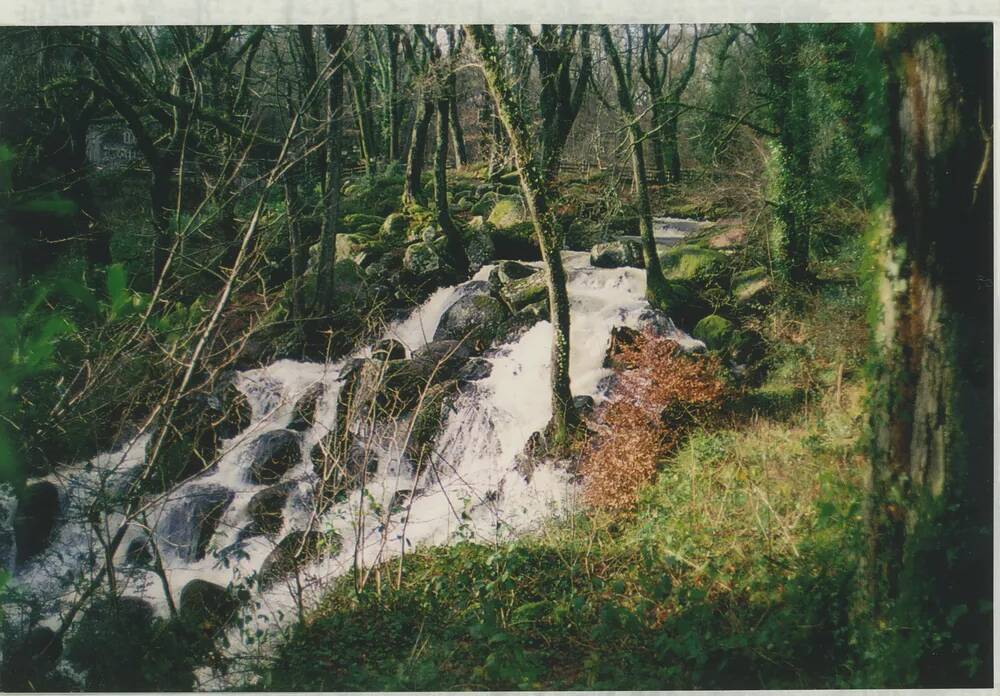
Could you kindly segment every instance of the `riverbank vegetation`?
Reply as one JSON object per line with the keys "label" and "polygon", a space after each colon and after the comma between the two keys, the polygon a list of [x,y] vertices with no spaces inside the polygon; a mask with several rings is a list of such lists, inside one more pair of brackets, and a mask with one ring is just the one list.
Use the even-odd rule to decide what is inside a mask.
{"label": "riverbank vegetation", "polygon": [[[150,690],[233,687],[285,690],[836,688],[989,686],[992,682],[992,37],[990,25],[792,25],[133,27],[4,28],[0,60],[11,96],[0,108],[0,483],[0,580],[5,690]],[[435,475],[438,440],[457,399],[489,375],[497,355],[543,321],[552,326],[545,394],[552,420],[532,433],[505,475],[526,479],[550,463],[569,478],[571,504],[515,538],[477,536],[468,511],[457,510],[451,543],[383,553],[393,522]],[[611,329],[597,402],[572,384],[573,260],[586,251],[590,269],[642,270],[647,314]],[[198,481],[219,471],[249,425],[261,423],[267,384],[252,395],[239,375],[283,360],[343,365],[330,415],[321,380],[287,404],[287,418],[239,454],[251,495]],[[337,577],[309,577],[310,563],[342,554],[351,540],[316,521],[347,502],[383,545],[372,562],[359,552]],[[416,350],[385,333],[443,289],[465,283]],[[414,480],[382,502],[371,493],[386,430]],[[287,584],[295,602],[279,627],[255,634],[262,593]],[[228,584],[196,578],[172,586],[171,563],[208,563],[234,572]],[[68,528],[80,554],[66,561],[56,543]],[[169,507],[176,490],[197,490],[190,507]],[[254,538],[270,546],[244,575]],[[705,347],[679,343],[674,324]],[[289,479],[301,458],[309,477]]]}

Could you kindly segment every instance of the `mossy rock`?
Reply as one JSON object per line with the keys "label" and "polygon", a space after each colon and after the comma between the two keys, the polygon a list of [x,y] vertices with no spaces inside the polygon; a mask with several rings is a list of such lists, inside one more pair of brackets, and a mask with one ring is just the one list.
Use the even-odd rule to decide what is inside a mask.
{"label": "mossy rock", "polygon": [[291,430],[277,429],[260,435],[240,456],[240,466],[246,469],[250,481],[257,484],[267,484],[277,482],[285,473],[299,462],[301,458],[299,434]]}
{"label": "mossy rock", "polygon": [[602,268],[610,268],[631,267],[640,268],[644,267],[644,261],[639,243],[632,240],[619,240],[611,242],[595,244],[590,251],[590,262],[592,266]]}
{"label": "mossy rock", "polygon": [[544,271],[539,270],[529,276],[513,279],[501,285],[500,296],[513,312],[517,312],[527,306],[538,302],[547,300],[547,285]]}
{"label": "mossy rock", "polygon": [[484,225],[470,226],[463,232],[464,244],[470,264],[470,270],[474,272],[488,264],[495,258],[496,250],[494,243],[489,231]]}
{"label": "mossy rock", "polygon": [[425,242],[417,242],[407,247],[403,261],[403,268],[413,275],[422,278],[437,274],[442,268],[442,259],[432,245]]}
{"label": "mossy rock", "polygon": [[483,293],[466,295],[455,302],[442,316],[434,335],[435,340],[447,339],[462,340],[468,345],[477,349],[486,349],[499,335],[510,313],[506,305],[488,294]]}
{"label": "mossy rock", "polygon": [[765,304],[771,299],[773,288],[771,278],[764,267],[758,267],[734,275],[731,284],[731,293],[735,301],[740,305],[751,304]]}
{"label": "mossy rock", "polygon": [[338,234],[336,238],[335,251],[336,260],[342,260],[349,259],[357,261],[363,253],[374,247],[376,243],[375,239],[366,235],[355,233]]}
{"label": "mossy rock", "polygon": [[731,321],[717,314],[713,314],[703,318],[697,323],[692,332],[693,337],[704,342],[709,350],[726,351],[734,347],[737,340],[737,334]]}
{"label": "mossy rock", "polygon": [[398,212],[394,212],[387,216],[382,222],[380,226],[380,235],[386,238],[397,238],[405,233],[410,222],[406,215]]}
{"label": "mossy rock", "polygon": [[533,226],[529,221],[503,229],[492,228],[490,233],[495,249],[495,257],[499,259],[508,259],[526,261],[534,261],[541,260],[541,252],[535,234]]}
{"label": "mossy rock", "polygon": [[672,280],[686,280],[703,279],[719,272],[721,266],[726,256],[721,252],[695,244],[686,244],[671,248],[659,254],[665,277]]}
{"label": "mossy rock", "polygon": [[380,216],[363,213],[353,213],[342,217],[344,227],[356,231],[361,227],[374,225],[379,228],[382,224],[383,220]]}
{"label": "mossy rock", "polygon": [[486,221],[495,228],[503,230],[528,222],[528,215],[522,199],[518,196],[508,196],[498,198]]}
{"label": "mossy rock", "polygon": [[405,451],[415,472],[423,464],[431,453],[434,442],[445,420],[446,407],[457,391],[457,383],[453,381],[441,384],[436,384],[428,389],[414,414]]}
{"label": "mossy rock", "polygon": [[250,499],[247,509],[251,522],[249,529],[249,533],[270,536],[278,534],[283,526],[283,511],[287,500],[290,494],[296,487],[294,482],[289,481],[273,485],[257,493]]}
{"label": "mossy rock", "polygon": [[310,429],[314,424],[315,413],[319,401],[325,391],[325,384],[318,382],[306,389],[294,404],[292,418],[286,429],[302,432]]}

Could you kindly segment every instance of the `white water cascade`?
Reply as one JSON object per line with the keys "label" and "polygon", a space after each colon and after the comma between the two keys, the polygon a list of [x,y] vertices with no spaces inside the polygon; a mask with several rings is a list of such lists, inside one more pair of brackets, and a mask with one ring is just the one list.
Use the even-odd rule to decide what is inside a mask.
{"label": "white water cascade", "polygon": [[[392,446],[376,448],[379,463],[364,485],[316,516],[312,500],[316,479],[309,452],[336,425],[338,397],[351,359],[370,355],[371,347],[331,364],[280,360],[266,367],[238,373],[236,385],[252,406],[251,424],[225,443],[216,466],[150,504],[144,523],[157,535],[167,582],[175,599],[193,578],[222,585],[239,584],[259,571],[278,541],[298,530],[335,531],[343,541],[340,551],[304,567],[299,583],[277,582],[254,598],[262,605],[249,611],[243,630],[268,629],[294,618],[299,600],[307,606],[316,601],[330,581],[358,566],[368,568],[424,545],[443,544],[461,538],[490,543],[522,533],[574,507],[578,487],[558,461],[537,461],[526,478],[516,462],[533,433],[544,429],[551,416],[549,384],[551,324],[541,320],[506,343],[489,349],[481,356],[493,366],[489,375],[464,387],[452,403],[434,443],[432,463],[416,475]],[[632,268],[594,268],[585,252],[564,252],[571,306],[571,382],[573,395],[588,395],[598,403],[605,398],[610,371],[602,366],[612,329],[617,326],[641,327],[652,323],[687,347],[700,346],[644,301],[644,270]],[[148,437],[140,437],[120,450],[68,467],[46,478],[59,490],[62,522],[55,528],[50,546],[15,570],[13,585],[46,599],[47,624],[55,627],[73,594],[66,595],[66,577],[101,564],[94,532],[83,511],[100,485],[108,486],[107,470],[115,470],[110,481],[125,484],[143,463]],[[301,460],[280,477],[292,491],[285,500],[280,533],[248,535],[249,500],[268,485],[248,483],[248,448],[261,434],[287,427],[299,397],[323,384],[312,425],[300,435]],[[485,267],[469,282],[437,290],[405,319],[388,327],[385,337],[400,341],[410,354],[430,342],[442,317],[468,284],[487,279],[492,267]],[[118,549],[115,562],[122,570],[118,586],[126,595],[145,598],[162,617],[168,614],[162,580],[153,570],[130,563],[129,548],[147,531],[134,524]],[[178,518],[189,517],[192,498],[212,496],[224,508],[202,558],[175,531]],[[229,638],[233,650],[246,652],[236,631]],[[201,688],[219,687],[204,673]],[[105,528],[113,531],[121,520],[108,519]]]}

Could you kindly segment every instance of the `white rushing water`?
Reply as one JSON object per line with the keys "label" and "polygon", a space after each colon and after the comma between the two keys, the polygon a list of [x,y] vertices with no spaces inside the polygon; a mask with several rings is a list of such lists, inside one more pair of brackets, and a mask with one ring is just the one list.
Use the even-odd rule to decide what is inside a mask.
{"label": "white rushing water", "polygon": [[[391,438],[374,446],[379,462],[363,490],[355,489],[316,518],[311,502],[316,476],[308,453],[336,425],[338,396],[351,359],[370,355],[371,347],[330,365],[286,360],[238,374],[236,384],[252,408],[251,425],[223,444],[221,459],[209,471],[181,485],[150,506],[146,521],[162,538],[191,495],[213,489],[231,496],[203,558],[196,560],[180,546],[161,540],[162,559],[175,602],[185,584],[196,578],[223,585],[238,584],[258,571],[279,540],[296,530],[334,531],[344,540],[340,552],[307,566],[301,573],[305,604],[313,603],[332,579],[358,566],[368,568],[421,545],[442,544],[462,537],[490,543],[524,532],[574,506],[578,488],[557,461],[536,462],[529,478],[518,471],[518,458],[533,433],[544,429],[551,416],[549,381],[552,326],[544,320],[482,356],[493,365],[490,375],[463,388],[449,408],[434,444],[430,461],[416,476]],[[652,313],[644,298],[644,271],[632,268],[593,268],[586,253],[564,252],[571,309],[571,384],[573,394],[604,400],[610,371],[602,366],[613,327],[639,327],[649,322]],[[123,481],[143,462],[147,438],[141,438],[122,449],[47,477],[62,491],[64,519],[48,549],[16,570],[14,584],[40,596],[57,597],[66,575],[96,564],[94,530],[73,507],[89,505],[93,495],[80,494],[107,484],[108,471],[114,471],[111,483]],[[249,500],[268,485],[247,483],[247,451],[253,441],[262,434],[288,426],[297,400],[318,384],[324,385],[311,426],[300,435],[301,460],[280,478],[293,489],[285,504],[281,532],[271,536],[247,536]],[[431,341],[442,315],[461,295],[467,283],[439,289],[405,319],[387,328],[385,337],[398,339],[412,353]],[[135,524],[117,551],[116,564],[127,569],[118,582],[126,594],[147,599],[160,615],[168,614],[161,580],[150,570],[131,566],[126,558],[131,542],[146,532]],[[288,583],[279,582],[256,598],[261,603],[242,630],[255,631],[288,621],[295,614],[296,598]],[[658,328],[689,347],[699,344],[659,316]],[[247,650],[235,628],[229,642],[237,652]],[[50,625],[58,624],[58,600],[49,605]],[[492,267],[485,267],[469,283],[486,280]],[[202,688],[220,686],[205,673]],[[120,520],[110,519],[105,526],[112,531]]]}

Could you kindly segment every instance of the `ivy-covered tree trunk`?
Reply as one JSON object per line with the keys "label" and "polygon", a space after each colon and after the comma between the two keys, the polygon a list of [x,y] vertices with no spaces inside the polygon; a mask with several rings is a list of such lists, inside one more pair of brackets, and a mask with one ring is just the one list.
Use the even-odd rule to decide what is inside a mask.
{"label": "ivy-covered tree trunk", "polygon": [[552,421],[550,425],[550,433],[556,445],[565,443],[578,418],[574,408],[570,386],[569,366],[570,354],[570,310],[565,271],[560,254],[561,245],[554,213],[549,207],[546,192],[547,187],[542,168],[536,157],[525,119],[518,107],[513,88],[502,68],[497,44],[491,26],[467,25],[466,29],[480,57],[487,85],[493,97],[498,115],[507,133],[519,174],[522,190],[547,271],[547,283],[549,306],[553,329],[551,361]]}
{"label": "ivy-covered tree trunk", "polygon": [[336,238],[340,215],[341,160],[340,147],[340,120],[343,98],[343,62],[342,50],[346,36],[346,25],[324,27],[324,36],[327,52],[336,62],[329,78],[327,87],[326,140],[326,168],[323,187],[324,201],[324,214],[317,268],[315,306],[320,314],[327,315],[333,308],[334,269]]}
{"label": "ivy-covered tree trunk", "polygon": [[[873,441],[869,525],[868,590],[876,618],[907,629],[884,635],[896,660],[889,678],[900,685],[945,686],[989,685],[991,679],[992,443],[992,149],[992,41],[990,25],[885,25],[876,30],[888,70],[889,208],[876,240],[878,256],[876,300],[882,312],[875,325],[877,354],[872,415]],[[935,645],[914,643],[942,639]]]}
{"label": "ivy-covered tree trunk", "polygon": [[770,84],[772,103],[772,116],[778,132],[777,140],[773,143],[772,158],[775,215],[781,263],[779,269],[790,281],[802,283],[809,280],[809,228],[811,221],[811,134],[815,127],[809,118],[805,79],[798,63],[802,29],[795,25],[760,25],[757,30],[763,47],[766,73]]}
{"label": "ivy-covered tree trunk", "polygon": [[437,99],[437,136],[434,167],[434,198],[436,219],[446,238],[449,258],[462,278],[468,277],[469,261],[462,239],[461,233],[451,217],[448,204],[446,170],[448,149],[450,101],[445,93]]}
{"label": "ivy-covered tree trunk", "polygon": [[638,196],[641,243],[646,271],[646,296],[650,304],[665,311],[669,311],[668,292],[668,284],[663,274],[653,234],[652,214],[646,174],[643,146],[644,134],[636,116],[631,90],[617,49],[607,26],[602,26],[601,34],[607,56],[615,78],[617,99],[629,136],[633,174]]}

